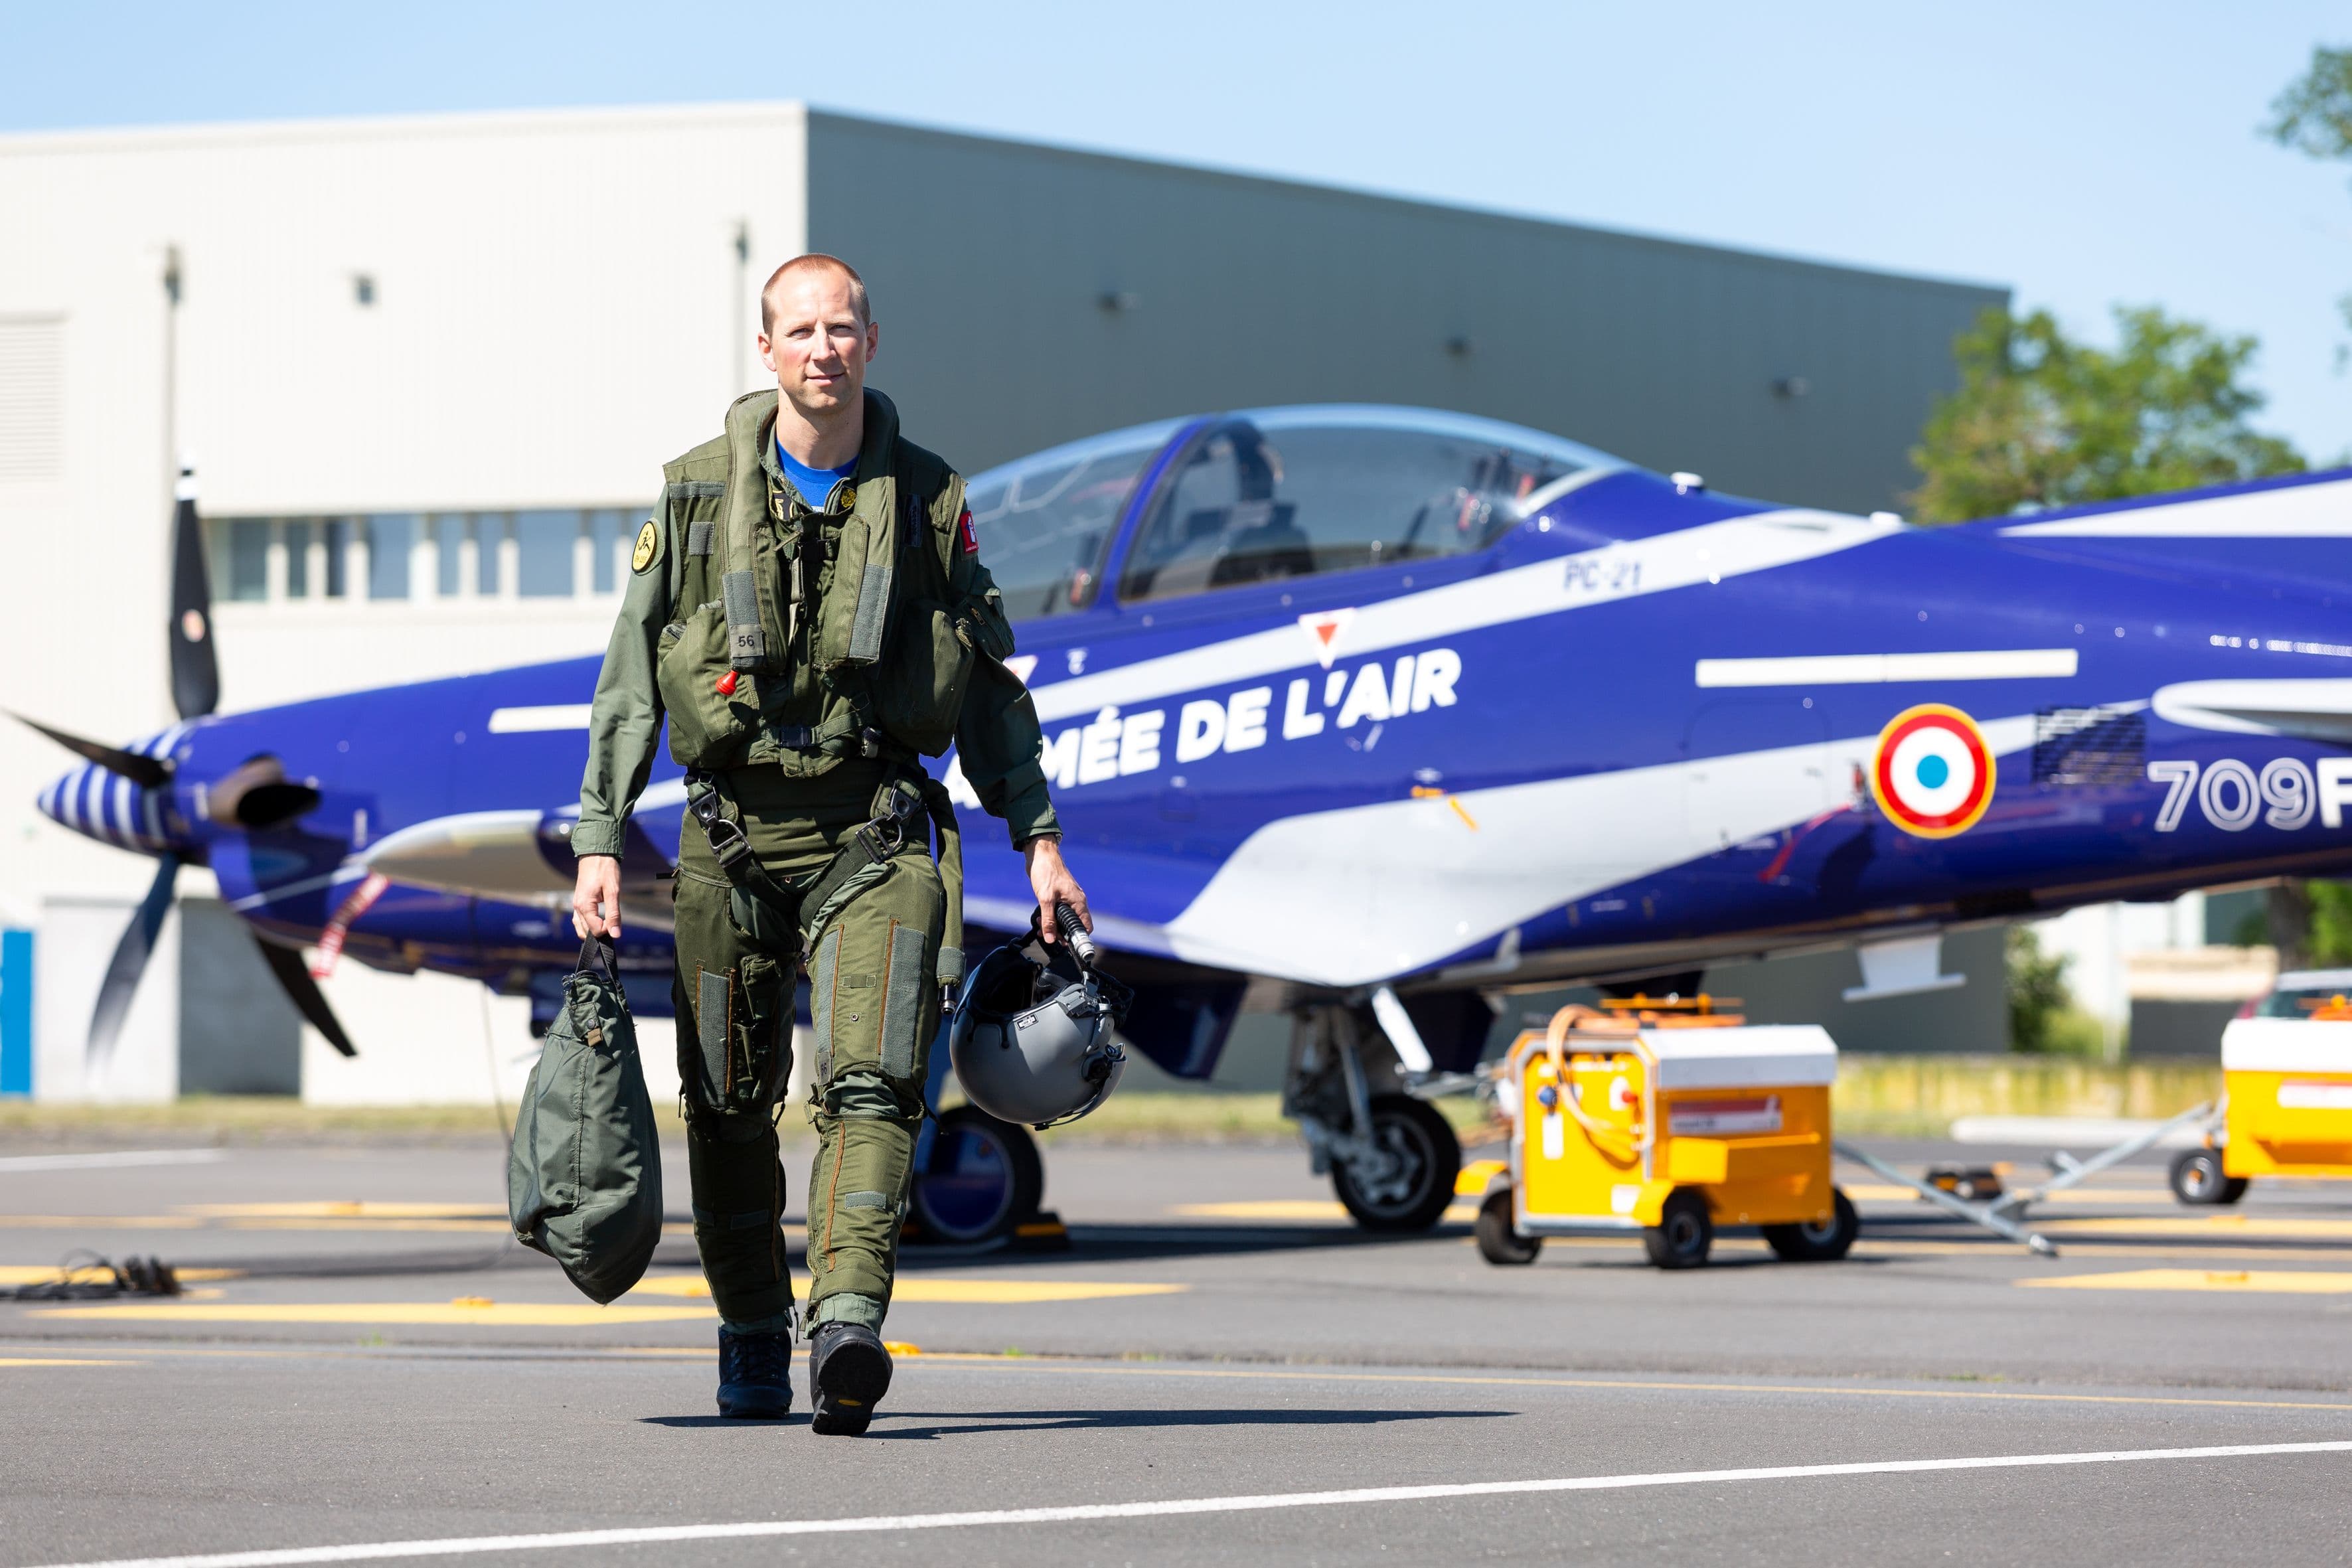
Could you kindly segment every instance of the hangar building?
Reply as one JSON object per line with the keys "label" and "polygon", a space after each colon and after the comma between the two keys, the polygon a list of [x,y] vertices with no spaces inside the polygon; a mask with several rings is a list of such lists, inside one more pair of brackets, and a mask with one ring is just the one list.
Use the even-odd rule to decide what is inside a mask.
{"label": "hangar building", "polygon": [[[756,288],[775,262],[808,247],[845,254],[866,275],[885,335],[875,374],[924,440],[969,470],[1087,432],[1197,409],[1304,401],[1416,403],[1503,417],[1745,493],[1858,511],[1892,507],[1912,478],[1906,456],[1934,396],[1951,384],[1953,335],[2007,292],[1290,183],[911,128],[782,103],[204,127],[0,138],[0,531],[11,587],[0,628],[0,706],[114,742],[167,725],[168,505],[175,452],[194,456],[207,523],[226,707],[239,708],[601,648],[630,535],[663,459],[707,437],[730,396],[756,384]],[[0,733],[0,926],[39,931],[0,976],[0,1092],[21,1088],[32,1025],[47,1095],[79,1093],[79,1043],[108,951],[151,868],[47,824],[33,800],[68,759],[11,725]],[[284,1084],[297,1026],[190,872],[124,1039],[138,1094]],[[310,1042],[306,1093],[415,1099],[478,1096],[487,1069],[476,987],[344,970],[327,987],[356,1035],[401,1038],[414,1068],[341,1067]],[[201,1011],[250,1047],[182,1051]],[[499,1022],[494,1056],[514,1078],[521,1030]],[[415,1042],[455,1033],[468,1053],[438,1065]]]}

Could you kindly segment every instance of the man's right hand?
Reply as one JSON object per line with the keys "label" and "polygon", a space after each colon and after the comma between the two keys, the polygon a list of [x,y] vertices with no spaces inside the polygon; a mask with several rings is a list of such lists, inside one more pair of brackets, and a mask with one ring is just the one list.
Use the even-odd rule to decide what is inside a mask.
{"label": "man's right hand", "polygon": [[600,934],[616,940],[621,935],[618,858],[611,855],[589,855],[579,856],[576,885],[572,902],[574,931],[583,940]]}

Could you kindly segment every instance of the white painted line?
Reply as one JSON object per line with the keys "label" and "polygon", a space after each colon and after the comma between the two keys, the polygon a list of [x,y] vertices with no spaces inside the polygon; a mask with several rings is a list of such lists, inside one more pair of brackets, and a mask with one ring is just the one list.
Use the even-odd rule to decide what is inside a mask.
{"label": "white painted line", "polygon": [[2072,647],[1895,654],[1873,654],[1702,659],[1696,662],[1695,679],[1699,688],[1887,683],[1913,681],[2070,678],[2077,674],[2078,652]]}
{"label": "white painted line", "polygon": [[487,725],[490,733],[510,733],[587,729],[590,724],[593,710],[590,704],[505,707],[494,710]]}
{"label": "white painted line", "polygon": [[2352,1452],[2351,1440],[1719,1469],[1631,1475],[1356,1489],[1341,1490],[889,1516],[669,1526],[411,1541],[52,1564],[44,1568],[255,1568],[548,1549],[578,1549],[701,1541],[997,1526],[1256,1511],[1460,1498],[1611,1490],[1733,1482],[2018,1468],[2155,1461]]}
{"label": "white painted line", "polygon": [[0,1157],[0,1173],[11,1172],[210,1163],[226,1160],[226,1151],[215,1148],[186,1149]]}

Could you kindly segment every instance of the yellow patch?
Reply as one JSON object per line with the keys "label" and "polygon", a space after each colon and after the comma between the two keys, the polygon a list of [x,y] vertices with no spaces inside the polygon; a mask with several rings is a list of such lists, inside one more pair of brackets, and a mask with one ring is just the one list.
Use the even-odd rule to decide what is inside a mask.
{"label": "yellow patch", "polygon": [[635,542],[632,558],[632,570],[635,573],[643,573],[652,565],[659,552],[659,532],[656,523],[650,520],[645,523]]}
{"label": "yellow patch", "polygon": [[2091,1275],[2023,1279],[2013,1282],[2020,1286],[2050,1289],[2168,1290],[2311,1294],[2352,1294],[2352,1274],[2339,1272],[2269,1270],[2207,1270],[2179,1268],[2152,1268]]}

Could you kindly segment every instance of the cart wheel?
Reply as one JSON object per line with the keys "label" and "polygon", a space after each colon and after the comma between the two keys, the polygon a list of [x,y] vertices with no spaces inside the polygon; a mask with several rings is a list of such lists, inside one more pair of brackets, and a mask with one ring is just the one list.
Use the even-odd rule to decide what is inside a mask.
{"label": "cart wheel", "polygon": [[2224,1173],[2221,1152],[2209,1147],[2186,1150],[2173,1159],[2169,1172],[2169,1184],[2179,1201],[2190,1205],[2229,1205],[2241,1201],[2249,1185],[2247,1177],[2230,1178]]}
{"label": "cart wheel", "polygon": [[1355,1221],[1366,1230],[1393,1232],[1427,1230],[1437,1223],[1453,1201],[1462,1156],[1458,1138],[1442,1114],[1427,1102],[1402,1093],[1372,1096],[1370,1104],[1372,1141],[1397,1158],[1392,1173],[1379,1184],[1360,1183],[1346,1162],[1336,1163],[1331,1173],[1336,1194]]}
{"label": "cart wheel", "polygon": [[1482,1201],[1473,1230],[1479,1253],[1488,1263],[1498,1266],[1522,1266],[1533,1263],[1542,1247],[1541,1237],[1520,1237],[1513,1228],[1512,1193],[1507,1186],[1491,1193]]}
{"label": "cart wheel", "polygon": [[1833,1189],[1832,1215],[1826,1222],[1763,1226],[1760,1232],[1773,1251],[1783,1260],[1801,1262],[1843,1259],[1857,1238],[1860,1226],[1858,1213],[1843,1191]]}
{"label": "cart wheel", "polygon": [[1713,1226],[1703,1194],[1685,1188],[1671,1194],[1663,1205],[1660,1225],[1644,1229],[1643,1240],[1651,1262],[1663,1269],[1697,1268],[1706,1263],[1713,1239]]}

